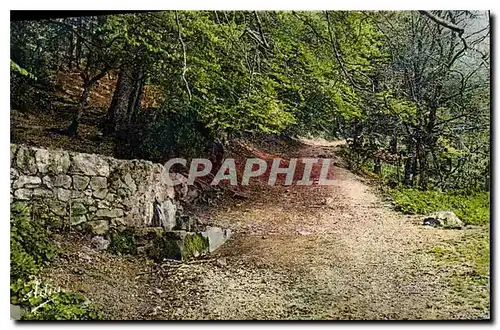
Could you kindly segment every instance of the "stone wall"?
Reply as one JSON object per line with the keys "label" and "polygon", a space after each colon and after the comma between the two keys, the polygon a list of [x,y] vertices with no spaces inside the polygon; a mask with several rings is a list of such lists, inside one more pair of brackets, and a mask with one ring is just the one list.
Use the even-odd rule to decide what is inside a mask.
{"label": "stone wall", "polygon": [[[174,187],[167,185],[162,173],[163,165],[141,160],[120,160],[104,156],[56,150],[50,150],[11,144],[11,166],[10,170],[11,184],[11,201],[27,201],[37,208],[44,210],[44,214],[56,224],[73,226],[79,229],[89,229],[96,234],[104,234],[112,227],[163,227],[167,230],[172,230],[176,225],[176,218],[181,207],[179,202],[188,192],[188,185],[182,184]],[[180,179],[186,179],[179,174],[170,174]]]}

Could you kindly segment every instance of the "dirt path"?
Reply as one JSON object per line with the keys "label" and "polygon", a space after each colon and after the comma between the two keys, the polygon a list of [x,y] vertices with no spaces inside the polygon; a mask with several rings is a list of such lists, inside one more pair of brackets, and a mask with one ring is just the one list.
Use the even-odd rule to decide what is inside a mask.
{"label": "dirt path", "polygon": [[[112,318],[151,319],[459,319],[484,318],[488,316],[484,309],[476,309],[473,298],[457,294],[444,279],[451,271],[425,251],[445,240],[461,240],[470,230],[461,231],[429,229],[418,224],[416,219],[396,213],[366,184],[357,176],[340,167],[334,167],[333,172],[336,183],[331,186],[290,186],[262,187],[245,200],[217,207],[210,212],[200,215],[208,222],[233,229],[236,235],[215,254],[216,261],[160,267],[162,270],[149,271],[150,263],[135,261],[123,271],[116,268],[130,262],[106,254],[91,262],[80,262],[78,272],[96,273],[97,264],[106,281],[73,274],[73,268],[62,268],[64,282],[72,284],[74,290],[82,290],[97,302],[108,308],[107,312]],[[334,152],[339,143],[307,141],[305,145],[289,156],[313,157]]]}
{"label": "dirt path", "polygon": [[[222,210],[213,215],[220,225],[231,227],[239,234],[218,253],[220,266],[198,265],[189,269],[200,293],[193,305],[183,306],[165,316],[169,318],[224,319],[392,319],[477,318],[485,315],[464,304],[464,299],[456,298],[441,277],[439,266],[425,250],[444,240],[460,238],[464,231],[434,230],[415,224],[415,220],[392,211],[372,190],[355,175],[344,169],[335,166],[334,177],[338,180],[334,186],[276,187],[259,199],[242,203],[235,208]],[[308,145],[299,151],[302,157],[314,156],[337,145],[307,141]]]}

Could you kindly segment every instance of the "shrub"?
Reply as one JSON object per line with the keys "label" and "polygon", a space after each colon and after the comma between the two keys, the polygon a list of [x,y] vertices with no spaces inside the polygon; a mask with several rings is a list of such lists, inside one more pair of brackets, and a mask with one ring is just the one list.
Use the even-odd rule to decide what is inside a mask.
{"label": "shrub", "polygon": [[436,211],[445,210],[449,210],[455,212],[462,221],[467,224],[481,225],[489,223],[490,213],[490,196],[488,192],[479,192],[472,194],[467,194],[462,191],[455,191],[443,192],[436,190],[422,191],[417,189],[403,188],[397,189],[390,189],[389,193],[397,209],[408,214],[425,214]]}
{"label": "shrub", "polygon": [[52,260],[57,256],[58,250],[53,244],[48,231],[35,219],[31,219],[31,210],[25,203],[14,203],[11,207],[11,239],[10,243],[11,253],[11,279],[23,278],[27,278],[37,272],[38,268]]}
{"label": "shrub", "polygon": [[42,284],[36,277],[41,267],[53,260],[60,252],[51,239],[51,233],[37,218],[33,218],[30,207],[23,203],[12,203],[11,208],[11,237],[10,241],[11,267],[10,281],[11,303],[21,305],[26,310],[21,319],[34,320],[84,320],[103,319],[97,308],[93,305],[82,295],[78,293],[51,290],[47,290],[47,286],[42,290]]}
{"label": "shrub", "polygon": [[123,231],[115,231],[111,233],[111,241],[108,249],[115,253],[126,254],[130,254],[134,255],[137,254],[137,248],[136,241],[134,236],[134,232],[131,230],[125,230]]}

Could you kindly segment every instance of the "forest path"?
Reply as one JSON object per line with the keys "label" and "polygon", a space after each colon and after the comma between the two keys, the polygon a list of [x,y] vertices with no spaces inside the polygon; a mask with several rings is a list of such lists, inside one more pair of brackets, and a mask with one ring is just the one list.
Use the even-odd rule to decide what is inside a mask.
{"label": "forest path", "polygon": [[[218,263],[209,265],[192,265],[181,274],[194,280],[192,289],[178,288],[184,303],[162,316],[169,318],[222,319],[403,319],[468,318],[481,317],[480,312],[468,307],[463,298],[455,296],[441,277],[446,273],[426,250],[445,240],[459,239],[465,231],[430,229],[421,225],[416,218],[402,215],[390,209],[361,178],[340,167],[333,167],[335,184],[330,186],[276,186],[262,192],[259,198],[242,202],[231,208],[220,209],[213,215],[219,225],[232,227],[238,234],[217,252]],[[314,157],[326,150],[334,151],[340,143],[319,142],[310,140],[295,154],[289,156]]]}
{"label": "forest path", "polygon": [[[449,281],[459,274],[460,282],[477,277],[469,264],[460,260],[450,264],[436,258],[429,250],[442,243],[453,242],[447,245],[454,250],[454,242],[465,241],[479,229],[457,230],[432,229],[421,225],[421,217],[403,215],[392,210],[363,179],[340,167],[332,166],[334,184],[326,186],[273,186],[252,184],[245,191],[249,198],[230,200],[197,214],[201,221],[233,229],[234,237],[208,258],[184,263],[152,263],[144,258],[94,251],[84,237],[66,246],[67,256],[46,270],[45,278],[55,285],[83,293],[101,306],[108,319],[386,319],[475,319],[488,317],[488,287],[471,285],[466,291],[457,291]],[[329,157],[339,160],[336,149],[341,143],[310,140],[290,148],[280,142],[271,152],[282,157]]]}

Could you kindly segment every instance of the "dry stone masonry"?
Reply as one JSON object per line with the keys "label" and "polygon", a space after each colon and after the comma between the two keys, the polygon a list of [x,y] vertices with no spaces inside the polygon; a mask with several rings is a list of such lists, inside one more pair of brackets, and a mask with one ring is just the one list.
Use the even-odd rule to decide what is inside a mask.
{"label": "dry stone masonry", "polygon": [[[179,212],[182,208],[180,201],[190,193],[186,178],[179,174],[170,174],[172,178],[184,182],[176,186],[168,186],[162,174],[163,165],[141,160],[120,160],[105,156],[47,149],[11,144],[11,167],[10,171],[11,185],[11,201],[28,201],[35,207],[45,209],[54,224],[63,224],[79,228],[87,228],[95,234],[105,234],[109,229],[123,227],[162,227],[166,230],[183,229],[187,228],[177,228],[179,219],[183,219]],[[182,220],[180,226],[186,226]]]}

